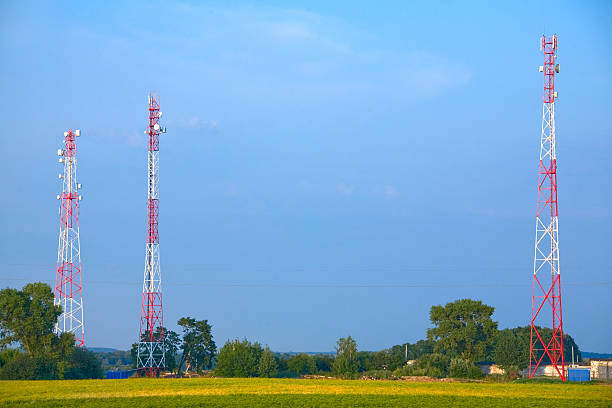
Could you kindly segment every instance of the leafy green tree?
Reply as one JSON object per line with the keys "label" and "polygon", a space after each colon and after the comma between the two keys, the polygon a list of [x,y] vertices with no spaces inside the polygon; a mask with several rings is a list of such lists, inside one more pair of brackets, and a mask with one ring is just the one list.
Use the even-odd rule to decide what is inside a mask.
{"label": "leafy green tree", "polygon": [[314,361],[316,366],[317,372],[322,373],[327,373],[331,372],[331,368],[333,364],[334,359],[335,358],[330,355],[326,354],[318,354],[312,357]]}
{"label": "leafy green tree", "polygon": [[416,359],[425,354],[429,354],[433,353],[433,343],[428,340],[420,340],[413,344],[407,343],[392,346],[390,349],[386,349],[376,352],[359,352],[360,367],[365,371],[378,370],[386,370],[393,371],[405,365],[407,361]]}
{"label": "leafy green tree", "polygon": [[267,345],[260,358],[257,369],[259,377],[270,378],[275,377],[278,372],[278,365],[274,356]]}
{"label": "leafy green tree", "polygon": [[212,336],[212,329],[207,320],[202,320],[198,321],[190,317],[185,317],[178,320],[178,325],[182,327],[183,331],[182,357],[178,366],[180,370],[184,362],[187,371],[192,369],[198,372],[212,368],[216,354],[217,348]]}
{"label": "leafy green tree", "polygon": [[[178,359],[178,351],[181,344],[181,339],[177,333],[164,327],[158,326],[155,331],[155,338],[162,338],[162,330],[163,332],[163,339],[165,354],[164,352],[165,364],[165,370],[174,371],[178,369],[180,363]],[[130,352],[132,359],[132,367],[137,368],[137,363],[138,343],[133,343],[131,347]],[[148,338],[149,331],[147,330],[140,336],[143,341]]]}
{"label": "leafy green tree", "polygon": [[25,285],[21,291],[16,289],[8,288],[0,290],[0,350],[13,343],[19,343],[26,352],[35,355],[41,355],[49,350],[57,337],[53,332],[54,325],[61,313],[61,307],[53,304],[54,296],[49,285],[40,282]]}
{"label": "leafy green tree", "polygon": [[99,363],[93,354],[81,349],[74,348],[74,335],[65,332],[58,336],[52,332],[62,308],[53,304],[53,294],[49,285],[42,283],[31,283],[24,286],[22,290],[8,288],[0,291],[0,351],[12,345],[19,346],[23,352],[3,350],[0,377],[8,379],[48,379],[79,378],[100,378]]}
{"label": "leafy green tree", "polygon": [[137,368],[137,363],[138,347],[138,343],[133,343],[131,346],[130,353],[132,361],[132,368]]}
{"label": "leafy green tree", "polygon": [[368,368],[368,370],[374,369],[379,370],[393,370],[400,367],[404,364],[404,346],[394,346],[390,349],[382,350],[374,354],[373,359],[374,367]]}
{"label": "leafy green tree", "polygon": [[357,355],[358,363],[361,372],[362,371],[381,370],[385,364],[379,360],[381,355],[386,356],[389,352],[389,350],[383,350],[378,352],[358,351]]}
{"label": "leafy green tree", "polygon": [[307,354],[301,353],[293,356],[287,360],[287,366],[289,370],[297,374],[303,375],[310,374],[314,374],[316,371],[316,364],[313,358]]}
{"label": "leafy green tree", "polygon": [[[514,367],[521,369],[528,367],[529,361],[531,330],[531,326],[525,326],[501,330],[498,335],[491,354],[492,359],[503,368],[509,368]],[[563,337],[564,351],[564,358],[566,362],[571,361],[573,346],[575,361],[581,361],[581,353],[579,347],[570,335],[566,333]],[[544,341],[547,342],[552,338],[552,330],[548,328],[537,327]],[[550,364],[550,359],[546,354],[542,360],[542,364]]]}
{"label": "leafy green tree", "polygon": [[242,341],[236,339],[232,341],[227,341],[220,351],[217,357],[217,364],[215,369],[215,373],[224,377],[252,377],[257,375],[259,359],[263,352],[261,345],[257,342],[252,344],[246,338]]}
{"label": "leafy green tree", "polygon": [[336,355],[332,367],[332,372],[337,375],[345,377],[353,377],[359,370],[359,365],[357,349],[357,345],[354,339],[350,335],[346,338],[341,338],[337,341],[336,350]]}
{"label": "leafy green tree", "polygon": [[475,379],[480,378],[483,376],[482,372],[478,366],[477,367],[473,361],[457,357],[451,359],[448,371],[450,377],[457,378],[471,378]]}
{"label": "leafy green tree", "polygon": [[13,359],[22,354],[23,353],[19,350],[15,348],[6,348],[8,349],[0,350],[0,370]]}
{"label": "leafy green tree", "polygon": [[497,365],[498,365],[507,372],[513,368],[519,369],[523,369],[527,367],[529,362],[529,340],[518,336],[512,330],[504,330],[499,332],[494,349],[493,359]]}
{"label": "leafy green tree", "polygon": [[397,369],[392,373],[398,377],[405,376],[427,376],[437,378],[448,376],[448,370],[450,362],[450,358],[446,355],[438,353],[431,353],[429,354],[424,354],[417,358],[412,365],[407,365]]}
{"label": "leafy green tree", "polygon": [[58,365],[56,361],[42,355],[34,355],[27,353],[20,353],[16,355],[4,365],[0,371],[0,379],[7,380],[53,380],[58,379]]}
{"label": "leafy green tree", "polygon": [[414,360],[420,357],[425,354],[429,354],[433,353],[433,347],[434,345],[432,341],[428,340],[420,340],[413,344],[408,344],[408,356],[407,360]]}
{"label": "leafy green tree", "polygon": [[94,353],[88,350],[77,347],[73,349],[68,361],[67,367],[63,375],[63,379],[78,379],[99,378],[103,378],[103,373],[100,361],[99,361]]}
{"label": "leafy green tree", "polygon": [[485,356],[488,348],[493,344],[497,334],[497,323],[490,319],[495,309],[478,301],[467,299],[463,299],[448,303],[444,306],[432,306],[430,313],[430,319],[435,327],[427,330],[427,338],[434,343],[434,352],[446,354],[452,357],[460,357],[467,360],[474,361]]}
{"label": "leafy green tree", "polygon": [[164,328],[164,342],[165,358],[166,370],[170,371],[174,371],[178,369],[178,351],[181,344],[181,340],[178,334],[171,330]]}

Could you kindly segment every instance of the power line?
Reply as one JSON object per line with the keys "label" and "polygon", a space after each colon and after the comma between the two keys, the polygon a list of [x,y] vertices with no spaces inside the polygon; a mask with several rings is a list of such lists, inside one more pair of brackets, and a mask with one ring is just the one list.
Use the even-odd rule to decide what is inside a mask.
{"label": "power line", "polygon": [[[376,289],[399,288],[443,288],[500,287],[523,287],[527,284],[513,283],[441,283],[437,282],[423,283],[323,283],[319,282],[287,283],[245,282],[199,282],[195,281],[181,282],[171,282],[165,281],[164,286],[198,286],[224,288],[310,288],[349,289],[353,288],[357,289],[366,288]],[[88,285],[114,285],[118,284],[131,285],[139,285],[142,283],[135,281],[88,280],[83,281]],[[611,286],[612,282],[569,282],[564,285],[580,287]],[[32,279],[20,278],[10,278],[0,277],[0,281],[28,281]],[[46,279],[41,281],[50,281]]]}

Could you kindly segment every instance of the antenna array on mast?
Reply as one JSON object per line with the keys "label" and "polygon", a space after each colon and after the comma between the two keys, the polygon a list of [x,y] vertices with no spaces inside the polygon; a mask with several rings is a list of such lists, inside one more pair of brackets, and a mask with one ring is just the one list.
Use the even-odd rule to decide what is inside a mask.
{"label": "antenna array on mast", "polygon": [[77,346],[84,347],[83,297],[82,292],[82,273],[80,251],[79,212],[79,202],[82,198],[78,191],[83,187],[77,182],[76,171],[77,162],[76,157],[76,137],[80,137],[80,130],[69,130],[64,133],[64,149],[58,149],[59,163],[63,163],[63,171],[58,177],[62,183],[62,193],[56,196],[60,203],[59,212],[60,222],[56,278],[54,290],[54,304],[62,307],[62,313],[59,317],[54,330],[58,335],[64,332],[73,333]]}

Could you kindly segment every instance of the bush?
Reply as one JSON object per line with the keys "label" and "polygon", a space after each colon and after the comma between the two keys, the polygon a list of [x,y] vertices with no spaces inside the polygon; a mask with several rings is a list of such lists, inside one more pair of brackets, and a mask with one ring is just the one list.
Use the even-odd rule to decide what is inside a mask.
{"label": "bush", "polygon": [[11,348],[10,348],[0,351],[0,369],[6,365],[9,362],[22,353],[17,349]]}
{"label": "bush", "polygon": [[507,383],[510,381],[507,375],[503,374],[489,374],[491,375],[487,375],[484,377],[484,381],[492,383]]}
{"label": "bush", "polygon": [[301,375],[297,374],[294,372],[286,369],[282,370],[279,369],[275,377],[278,378],[299,378],[300,376]]}
{"label": "bush", "polygon": [[382,380],[395,379],[396,377],[392,371],[386,370],[370,370],[362,373],[362,377],[365,377],[378,380]]}
{"label": "bush", "polygon": [[505,368],[505,376],[510,380],[515,380],[519,378],[520,378],[520,371],[518,366],[510,366]]}
{"label": "bush", "polygon": [[75,348],[71,354],[67,363],[67,368],[63,374],[64,379],[88,379],[103,378],[103,373],[101,364],[93,352],[79,348]]}
{"label": "bush", "polygon": [[450,363],[449,368],[449,376],[455,378],[482,378],[482,373],[479,367],[475,365],[472,361],[465,359],[457,358],[453,358]]}
{"label": "bush", "polygon": [[21,380],[52,380],[58,378],[57,363],[54,359],[41,356],[35,357],[29,354],[20,353],[13,356],[13,358],[6,362],[0,371],[0,379]]}
{"label": "bush", "polygon": [[425,354],[416,359],[413,364],[404,366],[395,370],[393,374],[399,377],[404,376],[426,376],[436,378],[441,378],[447,376],[450,359],[445,355],[437,353],[433,353],[429,354]]}
{"label": "bush", "polygon": [[417,367],[411,366],[404,366],[393,371],[393,375],[397,377],[408,376],[425,376],[435,378],[441,378],[445,377],[445,371],[438,367],[434,366]]}

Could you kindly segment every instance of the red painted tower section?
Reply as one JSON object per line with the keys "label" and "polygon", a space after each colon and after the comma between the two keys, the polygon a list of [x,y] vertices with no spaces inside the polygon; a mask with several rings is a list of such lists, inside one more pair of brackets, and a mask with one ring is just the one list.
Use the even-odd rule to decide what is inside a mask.
{"label": "red painted tower section", "polygon": [[[559,262],[557,180],[556,136],[555,121],[555,102],[557,95],[555,88],[555,74],[559,72],[559,66],[556,62],[557,35],[541,38],[541,48],[544,53],[544,65],[539,68],[544,75],[543,112],[539,169],[538,204],[536,222],[536,230],[533,283],[529,377],[539,374],[538,369],[542,364],[552,364],[553,374],[565,381],[566,377],[564,361],[563,336],[563,326],[561,302],[561,284]],[[552,326],[551,331],[541,329],[550,325]]]}
{"label": "red painted tower section", "polygon": [[153,96],[149,95],[148,118],[148,126],[145,132],[148,136],[148,155],[147,178],[148,182],[147,205],[147,228],[145,264],[138,349],[137,354],[137,368],[148,376],[155,376],[165,368],[165,359],[162,296],[161,275],[159,256],[159,235],[158,231],[159,215],[159,194],[158,190],[159,172],[159,136],[166,131],[159,124],[162,114],[160,110],[159,100],[154,93]]}
{"label": "red painted tower section", "polygon": [[59,317],[54,330],[58,335],[64,332],[73,333],[77,346],[84,347],[84,335],[81,262],[80,251],[79,212],[79,201],[83,198],[79,193],[82,184],[77,183],[76,172],[76,137],[80,136],[80,130],[69,130],[64,133],[64,148],[58,150],[59,163],[63,163],[63,173],[59,173],[59,178],[62,182],[62,193],[56,197],[60,202],[60,223],[56,277],[54,292],[54,304],[62,307],[62,313]]}

